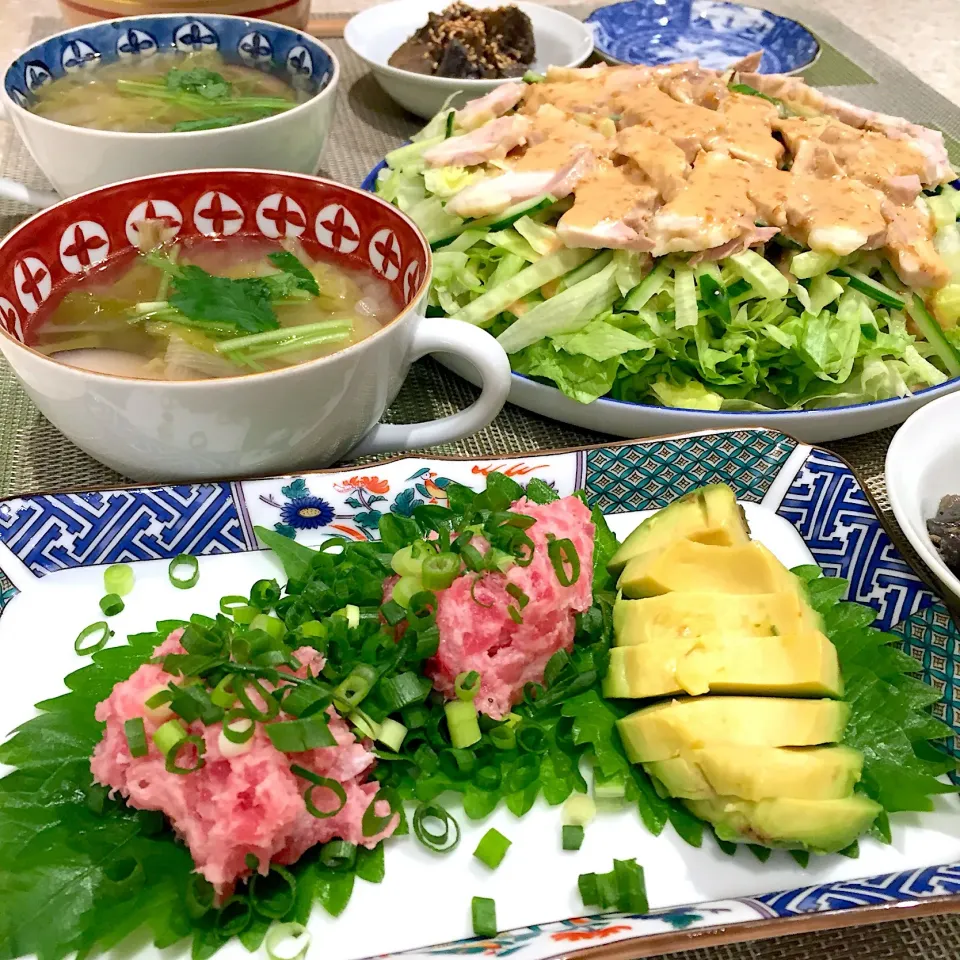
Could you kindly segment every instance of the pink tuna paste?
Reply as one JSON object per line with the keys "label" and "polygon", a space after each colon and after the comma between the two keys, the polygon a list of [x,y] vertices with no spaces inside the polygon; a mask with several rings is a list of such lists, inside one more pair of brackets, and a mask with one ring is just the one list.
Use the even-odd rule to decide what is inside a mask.
{"label": "pink tuna paste", "polygon": [[[221,897],[231,894],[235,882],[251,874],[244,860],[250,853],[258,859],[261,873],[267,873],[270,864],[292,864],[309,848],[336,838],[371,848],[397,828],[397,817],[382,832],[364,838],[361,821],[379,786],[366,779],[376,759],[365,744],[359,741],[332,707],[328,708],[329,727],[339,745],[286,755],[274,747],[260,723],[246,753],[224,757],[219,745],[221,724],[189,724],[189,733],[203,736],[206,747],[205,764],[199,771],[183,775],[166,772],[164,757],[152,741],[153,732],[169,717],[154,717],[143,702],[176,678],[156,664],[144,664],[96,707],[96,719],[106,724],[104,735],[94,752],[91,767],[95,780],[121,794],[133,808],[162,811],[189,849],[198,870],[215,888]],[[336,815],[321,820],[308,813],[303,796],[310,784],[290,772],[292,763],[342,783],[348,801]],[[150,751],[145,757],[131,757],[124,732],[125,720],[143,717]],[[304,678],[309,667],[315,674],[325,664],[322,655],[306,646],[296,651]],[[179,643],[180,631],[175,631],[155,651],[155,655],[184,652]],[[331,793],[318,788],[313,801],[323,810]],[[376,812],[385,816],[390,807],[381,801]],[[281,713],[278,720],[292,719]]]}
{"label": "pink tuna paste", "polygon": [[[512,512],[532,516],[538,521],[526,531],[535,546],[533,560],[527,567],[513,566],[506,573],[466,574],[438,594],[437,623],[441,640],[436,657],[427,663],[427,672],[437,689],[452,699],[456,676],[464,671],[477,671],[483,680],[476,701],[478,710],[500,720],[523,698],[524,686],[529,682],[541,683],[548,660],[557,650],[573,648],[576,613],[587,610],[592,603],[592,575],[594,532],[589,510],[580,499],[570,496],[541,506],[522,498],[510,508]],[[580,560],[580,577],[569,586],[561,586],[547,552],[547,534],[572,541]],[[508,584],[515,584],[530,600],[522,611],[523,624],[518,624],[509,616],[508,607],[518,603],[506,590]]]}

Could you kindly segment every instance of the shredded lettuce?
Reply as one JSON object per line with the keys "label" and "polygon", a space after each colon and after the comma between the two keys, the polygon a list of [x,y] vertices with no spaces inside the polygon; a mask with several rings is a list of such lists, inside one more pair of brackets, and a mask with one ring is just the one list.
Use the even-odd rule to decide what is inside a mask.
{"label": "shredded lettuce", "polygon": [[[750,411],[811,409],[898,397],[944,382],[943,362],[927,341],[917,336],[903,314],[852,288],[846,269],[902,295],[904,288],[880,254],[862,252],[846,258],[814,251],[783,252],[780,270],[774,257],[753,250],[691,268],[681,256],[658,259],[628,251],[558,250],[554,227],[565,206],[561,204],[546,214],[527,217],[500,231],[467,231],[437,263],[430,298],[430,306],[488,327],[508,352],[515,371],[553,384],[569,397],[584,403],[606,396],[625,401],[697,409]],[[409,213],[431,239],[449,230],[454,219],[443,210],[444,201],[473,174],[461,167],[422,170],[422,145],[440,135],[437,124],[410,148],[402,148],[391,155],[393,169],[381,172],[377,192]],[[946,221],[937,234],[937,248],[957,273],[957,281],[934,296],[930,303],[949,343],[960,348],[960,291],[960,228]],[[537,273],[523,274],[542,285],[532,288],[517,275],[541,263]],[[550,266],[558,262],[570,263],[563,276]]]}

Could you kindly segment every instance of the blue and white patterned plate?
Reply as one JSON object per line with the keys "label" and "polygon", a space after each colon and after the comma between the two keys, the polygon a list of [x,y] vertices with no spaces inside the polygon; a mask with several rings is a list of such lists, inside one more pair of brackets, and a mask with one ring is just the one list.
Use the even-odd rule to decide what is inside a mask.
{"label": "blue and white patterned plate", "polygon": [[613,62],[657,65],[697,58],[704,67],[724,69],[737,60],[758,50],[764,51],[760,69],[763,73],[790,73],[809,65],[819,54],[819,45],[815,37],[799,23],[764,10],[720,0],[628,0],[597,9],[585,21],[594,28],[596,53]]}
{"label": "blue and white patterned plate", "polygon": [[[217,600],[279,570],[273,555],[259,549],[252,527],[263,525],[312,545],[334,534],[370,540],[383,512],[407,515],[420,503],[443,503],[450,480],[476,485],[494,468],[522,480],[540,476],[564,495],[583,487],[620,536],[634,527],[642,512],[661,507],[693,486],[721,480],[733,486],[757,536],[788,564],[815,561],[828,573],[850,579],[849,598],[875,606],[880,626],[899,636],[925,679],[943,692],[936,714],[960,733],[960,696],[956,628],[946,609],[898,554],[865,491],[847,465],[833,454],[767,429],[743,429],[500,459],[406,458],[364,467],[273,479],[22,496],[0,502],[0,730],[7,731],[30,716],[33,702],[62,693],[64,676],[78,665],[72,642],[82,626],[98,618],[103,565],[120,560],[134,565],[137,584],[113,625],[119,636],[151,628],[155,620],[217,610]],[[442,861],[402,839],[388,849],[386,879],[380,887],[360,883],[347,910],[337,921],[317,911],[309,923],[326,960],[470,955],[541,960],[619,942],[610,952],[635,957],[671,952],[742,932],[743,939],[787,934],[820,913],[819,927],[872,921],[889,908],[899,917],[960,908],[960,803],[948,796],[929,815],[892,817],[894,845],[863,840],[859,859],[815,857],[806,871],[780,852],[761,865],[744,851],[728,858],[708,839],[700,850],[688,847],[669,830],[654,838],[642,828],[632,808],[596,819],[578,856],[559,852],[559,809],[537,806],[522,824],[504,810],[479,823],[463,820],[463,843]],[[635,856],[645,866],[653,911],[646,915],[578,916],[577,873],[608,869],[612,857]],[[477,839],[492,825],[512,839],[510,869],[491,874],[471,859]],[[504,933],[488,940],[466,940],[471,896],[495,896]],[[191,591],[174,590],[166,578],[167,561],[183,551],[200,555],[200,582]],[[158,950],[137,950],[136,960],[160,960]],[[250,956],[238,947],[224,950],[223,960]]]}

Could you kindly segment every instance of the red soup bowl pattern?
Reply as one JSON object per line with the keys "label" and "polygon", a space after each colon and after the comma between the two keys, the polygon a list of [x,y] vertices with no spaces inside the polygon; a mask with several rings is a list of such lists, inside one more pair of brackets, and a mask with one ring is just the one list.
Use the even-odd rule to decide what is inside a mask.
{"label": "red soup bowl pattern", "polygon": [[[351,451],[358,456],[443,443],[476,431],[491,421],[505,401],[510,379],[508,360],[492,336],[468,324],[423,317],[431,274],[431,251],[417,227],[394,207],[365,192],[310,176],[246,170],[204,170],[140,178],[101,188],[64,201],[32,217],[0,242],[0,349],[43,414],[81,448],[104,463],[135,479],[184,479],[264,473],[327,465]],[[368,270],[388,282],[398,315],[374,335],[335,354],[282,370],[199,381],[154,381],[94,373],[57,362],[30,348],[32,325],[68,291],[82,283],[85,274],[133,251],[142,221],[162,219],[176,239],[246,237],[297,238],[314,258]],[[456,353],[476,366],[485,386],[473,406],[443,419],[408,425],[382,425],[377,422],[399,389],[413,360],[430,352]]]}

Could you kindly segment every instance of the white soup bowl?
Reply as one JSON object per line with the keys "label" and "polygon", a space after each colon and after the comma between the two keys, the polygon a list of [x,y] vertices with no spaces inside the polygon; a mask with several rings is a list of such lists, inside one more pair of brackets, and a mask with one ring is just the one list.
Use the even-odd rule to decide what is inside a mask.
{"label": "white soup bowl", "polygon": [[[332,121],[340,70],[332,51],[306,33],[279,24],[233,16],[176,14],[122,18],[73,28],[36,43],[11,62],[3,76],[0,109],[16,128],[26,147],[57,193],[33,190],[7,178],[0,178],[0,195],[41,207],[81,192],[129,178],[177,170],[217,167],[268,169],[315,174]],[[270,69],[296,86],[316,90],[310,98],[284,113],[249,123],[207,131],[151,133],[105,131],[69,125],[37,115],[29,109],[37,90],[67,74],[94,73],[100,65],[123,61],[135,63],[167,51],[188,52],[217,50],[230,63]]]}
{"label": "white soup bowl", "polygon": [[[0,241],[0,350],[42,413],[74,443],[95,458],[131,478],[174,480],[286,473],[329,464],[343,457],[411,449],[451,441],[484,427],[500,411],[509,390],[510,372],[506,354],[490,335],[469,324],[424,317],[432,265],[430,247],[415,225],[394,207],[365,192],[317,178],[268,171],[202,170],[135,179],[90,191],[38,213]],[[238,237],[297,238],[315,258],[364,269],[388,282],[398,316],[367,339],[328,356],[280,370],[196,381],[160,381],[109,375],[69,366],[32,349],[36,326],[65,293],[82,285],[86,273],[132,254],[143,219],[164,219],[178,240]],[[472,363],[484,384],[479,399],[464,411],[426,423],[387,426],[377,423],[398,392],[413,360],[432,352],[451,353]]]}

